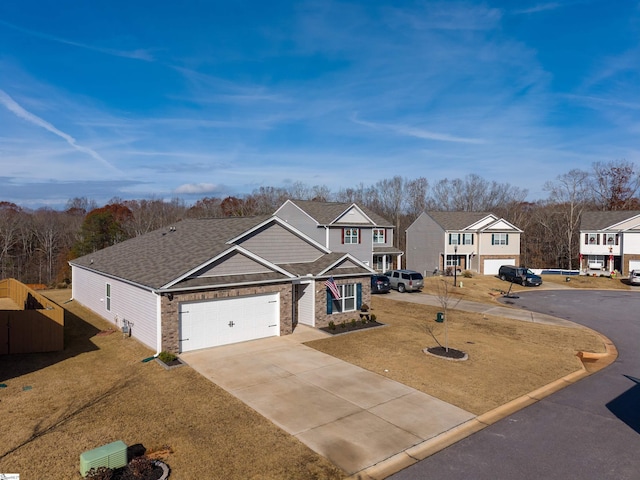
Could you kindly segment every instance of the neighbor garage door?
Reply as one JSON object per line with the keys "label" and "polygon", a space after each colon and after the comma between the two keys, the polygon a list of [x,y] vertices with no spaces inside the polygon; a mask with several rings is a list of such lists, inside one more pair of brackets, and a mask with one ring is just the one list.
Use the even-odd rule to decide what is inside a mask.
{"label": "neighbor garage door", "polygon": [[629,263],[629,271],[634,270],[640,270],[640,261],[634,260],[630,260]]}
{"label": "neighbor garage door", "polygon": [[500,266],[505,265],[515,265],[515,258],[509,259],[488,259],[484,260],[484,266],[483,271],[485,275],[497,275],[499,270]]}
{"label": "neighbor garage door", "polygon": [[280,308],[279,293],[265,295],[253,296],[188,303],[180,303],[180,348],[182,352],[279,335],[279,314]]}

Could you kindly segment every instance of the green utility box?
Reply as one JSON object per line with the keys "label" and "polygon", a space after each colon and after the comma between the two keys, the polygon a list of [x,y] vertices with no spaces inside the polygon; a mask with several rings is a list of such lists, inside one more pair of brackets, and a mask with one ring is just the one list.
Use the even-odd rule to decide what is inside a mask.
{"label": "green utility box", "polygon": [[127,462],[127,445],[122,441],[116,441],[109,444],[85,452],[80,455],[80,473],[84,478],[91,468],[97,468],[102,466],[114,469],[126,466]]}
{"label": "green utility box", "polygon": [[441,323],[445,322],[444,321],[444,313],[442,312],[438,312],[437,311],[436,322]]}

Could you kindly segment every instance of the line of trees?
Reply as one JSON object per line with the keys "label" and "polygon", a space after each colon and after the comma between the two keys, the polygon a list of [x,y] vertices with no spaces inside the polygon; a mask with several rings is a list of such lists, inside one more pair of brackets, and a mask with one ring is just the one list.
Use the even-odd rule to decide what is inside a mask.
{"label": "line of trees", "polygon": [[396,246],[404,250],[406,229],[424,210],[491,212],[506,219],[523,230],[521,256],[523,263],[531,267],[552,267],[575,268],[577,264],[580,218],[585,210],[640,210],[640,173],[631,162],[594,163],[589,170],[574,169],[547,182],[544,187],[548,198],[532,202],[526,200],[528,191],[508,184],[488,181],[473,173],[463,178],[440,180],[431,185],[426,177],[411,179],[398,176],[369,185],[361,184],[332,193],[326,186],[308,186],[302,183],[296,183],[286,188],[262,187],[243,197],[205,197],[190,205],[178,198],[167,201],[161,199],[129,200],[114,198],[101,207],[87,197],[70,199],[63,211],[46,208],[27,210],[13,203],[0,200],[0,278],[13,277],[23,282],[55,285],[70,282],[69,260],[159,228],[168,226],[184,218],[243,216],[271,214],[288,199],[343,202],[363,205],[393,222],[396,228]]}

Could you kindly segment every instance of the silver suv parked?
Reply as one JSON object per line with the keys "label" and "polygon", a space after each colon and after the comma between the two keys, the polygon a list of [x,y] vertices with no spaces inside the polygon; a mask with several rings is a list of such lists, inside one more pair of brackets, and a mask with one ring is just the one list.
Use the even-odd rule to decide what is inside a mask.
{"label": "silver suv parked", "polygon": [[401,293],[408,291],[418,291],[422,289],[424,284],[423,277],[420,273],[412,270],[400,269],[402,270],[391,270],[384,273],[385,276],[389,278],[391,288],[396,289]]}

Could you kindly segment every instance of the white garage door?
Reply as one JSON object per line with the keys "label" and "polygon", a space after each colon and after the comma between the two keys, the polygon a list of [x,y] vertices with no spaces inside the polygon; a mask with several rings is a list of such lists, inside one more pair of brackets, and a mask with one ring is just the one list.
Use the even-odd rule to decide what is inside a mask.
{"label": "white garage door", "polygon": [[279,335],[279,316],[280,308],[279,293],[265,295],[241,297],[180,304],[180,350],[183,352],[246,341],[266,337]]}
{"label": "white garage door", "polygon": [[634,260],[630,260],[629,263],[629,271],[634,270],[640,270],[640,261]]}
{"label": "white garage door", "polygon": [[499,270],[500,266],[505,265],[515,265],[515,257],[510,259],[488,259],[484,260],[484,266],[483,271],[485,275],[497,275]]}

